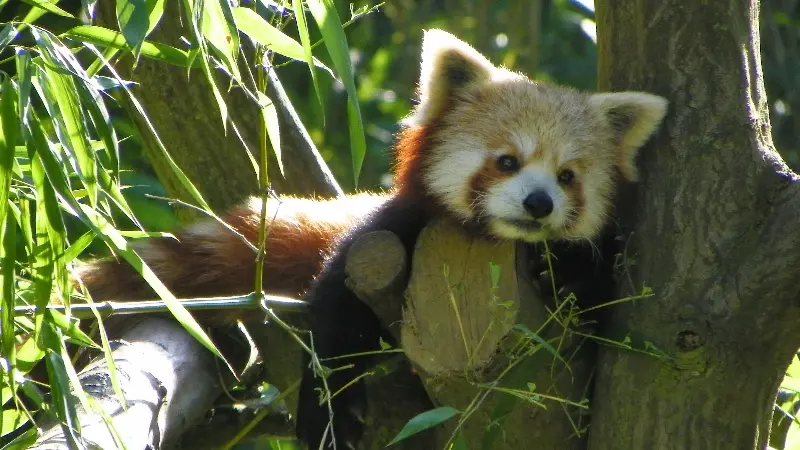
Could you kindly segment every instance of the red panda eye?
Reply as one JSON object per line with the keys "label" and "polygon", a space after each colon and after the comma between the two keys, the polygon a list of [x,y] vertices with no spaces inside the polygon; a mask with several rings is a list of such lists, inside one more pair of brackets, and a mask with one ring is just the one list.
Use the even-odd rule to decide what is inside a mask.
{"label": "red panda eye", "polygon": [[569,169],[563,169],[558,175],[558,182],[564,185],[570,185],[574,179],[575,175],[573,171]]}
{"label": "red panda eye", "polygon": [[519,168],[519,162],[517,158],[511,155],[503,155],[498,158],[496,163],[499,171],[506,172],[516,172]]}

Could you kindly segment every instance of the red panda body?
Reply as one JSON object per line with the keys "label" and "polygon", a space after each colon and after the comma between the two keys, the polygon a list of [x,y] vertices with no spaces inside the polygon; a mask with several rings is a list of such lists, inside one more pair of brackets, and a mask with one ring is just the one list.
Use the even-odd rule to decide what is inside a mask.
{"label": "red panda body", "polygon": [[[309,321],[319,359],[380,350],[380,340],[393,341],[371,310],[348,289],[345,282],[344,260],[350,245],[362,234],[383,229],[397,234],[410,256],[419,233],[434,216],[448,218],[470,231],[490,239],[512,239],[533,243],[549,240],[556,244],[572,242],[587,248],[601,240],[617,182],[636,179],[635,154],[660,124],[667,107],[662,97],[638,92],[586,94],[566,88],[534,82],[522,75],[495,66],[468,45],[443,31],[431,30],[423,38],[420,103],[405,121],[395,146],[394,187],[385,195],[361,195],[332,200],[285,199],[278,209],[268,203],[269,233],[264,274],[266,292],[294,296],[302,294],[309,303]],[[241,239],[257,242],[260,202],[251,202],[223,217],[241,236],[208,219],[177,234],[177,240],[159,239],[136,244],[140,255],[178,297],[243,294],[253,291],[254,252]],[[361,438],[367,396],[363,380],[352,382],[372,364],[371,357],[337,359],[337,366],[352,366],[335,371],[326,379],[330,392],[339,392],[330,402],[334,413],[331,430],[327,404],[320,405],[318,390],[322,385],[305,360],[297,416],[297,436],[312,449],[333,442],[339,449],[355,447]],[[83,271],[82,278],[95,299],[146,299],[154,296],[131,268],[122,263],[100,262]],[[581,257],[565,269],[578,277],[590,275],[586,258]]]}

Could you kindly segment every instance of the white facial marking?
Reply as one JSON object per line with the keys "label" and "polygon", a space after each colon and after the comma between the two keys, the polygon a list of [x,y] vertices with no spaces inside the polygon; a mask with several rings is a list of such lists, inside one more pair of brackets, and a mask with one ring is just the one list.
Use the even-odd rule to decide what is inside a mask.
{"label": "white facial marking", "polygon": [[511,136],[511,141],[523,158],[528,158],[533,155],[536,149],[537,143],[536,139],[529,134],[525,133],[513,133]]}
{"label": "white facial marking", "polygon": [[425,180],[432,192],[439,196],[443,203],[449,206],[452,212],[464,219],[468,219],[474,217],[474,208],[468,202],[470,186],[469,180],[472,175],[478,173],[484,165],[486,156],[490,152],[478,144],[476,140],[466,137],[452,139],[436,151],[437,155],[432,159],[430,168],[425,174]]}

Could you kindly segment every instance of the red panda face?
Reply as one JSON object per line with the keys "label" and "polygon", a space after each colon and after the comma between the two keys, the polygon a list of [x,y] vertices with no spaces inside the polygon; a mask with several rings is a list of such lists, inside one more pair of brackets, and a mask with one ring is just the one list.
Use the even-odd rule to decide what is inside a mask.
{"label": "red panda face", "polygon": [[428,194],[451,215],[462,221],[477,223],[497,237],[533,241],[547,239],[593,239],[605,223],[615,182],[619,174],[631,180],[636,178],[634,159],[636,151],[653,132],[665,113],[666,100],[646,93],[583,94],[571,89],[534,82],[521,75],[494,66],[469,46],[443,31],[428,31],[423,42],[423,69],[420,86],[421,102],[405,124],[428,129],[427,145],[419,149],[423,184]]}

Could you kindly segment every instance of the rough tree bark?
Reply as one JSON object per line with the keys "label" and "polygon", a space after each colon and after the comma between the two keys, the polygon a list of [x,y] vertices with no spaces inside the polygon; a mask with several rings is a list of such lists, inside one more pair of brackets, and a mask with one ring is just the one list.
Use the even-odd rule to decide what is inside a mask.
{"label": "rough tree bark", "polygon": [[589,449],[741,449],[766,448],[774,398],[783,374],[800,341],[796,328],[800,314],[798,307],[797,272],[800,262],[800,234],[797,229],[800,194],[797,175],[790,172],[773,148],[760,62],[757,1],[633,0],[621,7],[615,2],[596,2],[601,90],[641,89],[667,96],[672,104],[663,130],[641,159],[644,177],[637,196],[624,204],[625,219],[631,230],[626,271],[633,286],[623,286],[635,292],[645,285],[653,287],[655,298],[616,307],[610,327],[616,339],[629,334],[635,343],[651,342],[674,358],[669,362],[607,347],[601,351]]}

